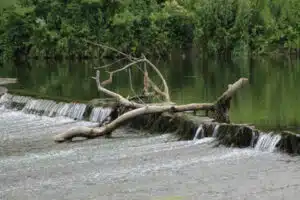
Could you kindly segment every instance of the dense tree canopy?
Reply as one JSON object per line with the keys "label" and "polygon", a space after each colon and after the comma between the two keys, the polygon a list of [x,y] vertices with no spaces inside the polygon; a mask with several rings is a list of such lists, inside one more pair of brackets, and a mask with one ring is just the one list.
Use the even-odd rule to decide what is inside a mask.
{"label": "dense tree canopy", "polygon": [[164,55],[174,49],[182,49],[197,48],[200,52],[210,54],[247,54],[276,53],[280,51],[294,52],[300,46],[300,0],[294,0],[167,0],[121,0],[19,0],[16,4],[3,10],[0,16],[0,52],[3,57],[7,58],[15,56],[48,57],[74,57],[78,58],[108,56],[107,52],[86,43],[83,39],[104,43],[115,47],[127,53],[138,54]]}

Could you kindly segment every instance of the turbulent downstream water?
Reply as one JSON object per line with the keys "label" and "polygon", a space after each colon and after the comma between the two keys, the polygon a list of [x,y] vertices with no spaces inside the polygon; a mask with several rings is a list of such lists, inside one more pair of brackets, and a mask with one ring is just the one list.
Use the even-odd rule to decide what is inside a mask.
{"label": "turbulent downstream water", "polygon": [[[32,200],[96,199],[191,199],[299,199],[300,191],[300,157],[291,157],[274,152],[278,138],[270,135],[261,136],[255,148],[241,149],[218,147],[213,147],[215,138],[201,138],[202,134],[201,127],[196,131],[194,141],[175,141],[172,135],[150,136],[128,129],[117,130],[114,134],[115,139],[98,139],[82,142],[77,142],[65,144],[54,144],[51,137],[58,132],[77,125],[95,125],[97,121],[101,121],[108,111],[98,108],[92,111],[86,122],[82,120],[84,106],[75,104],[55,104],[51,102],[41,102],[31,99],[7,100],[8,95],[1,97],[0,118],[0,199],[7,200],[13,199]],[[13,102],[22,101],[24,108],[12,109]],[[214,134],[217,135],[217,127]]]}

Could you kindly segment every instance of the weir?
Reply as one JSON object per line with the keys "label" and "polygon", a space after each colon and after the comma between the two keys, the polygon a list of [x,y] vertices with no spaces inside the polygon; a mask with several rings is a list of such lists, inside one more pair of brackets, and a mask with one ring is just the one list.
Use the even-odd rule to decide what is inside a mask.
{"label": "weir", "polygon": [[[214,123],[203,118],[199,121],[192,118],[179,117],[173,120],[167,116],[154,116],[146,116],[135,119],[130,125],[134,128],[140,128],[144,129],[146,127],[157,132],[175,131],[181,140],[193,140],[200,144],[199,139],[212,140],[211,138],[216,138],[219,144],[223,144],[227,146],[246,147],[253,147],[255,150],[272,152],[278,149],[294,154],[300,154],[300,138],[298,134],[291,135],[286,133],[282,136],[278,134],[271,133],[267,134],[246,125],[224,124]],[[0,101],[1,114],[0,119],[10,120],[14,121],[15,125],[6,129],[5,133],[12,133],[15,131],[21,131],[24,126],[32,126],[34,133],[51,126],[60,126],[66,128],[65,124],[73,124],[67,127],[72,127],[79,124],[76,122],[87,121],[86,126],[102,125],[110,116],[112,112],[112,108],[108,107],[92,107],[88,105],[80,103],[76,103],[56,102],[52,100],[40,99],[36,99],[25,96],[12,95],[7,93],[1,96]],[[42,116],[42,119],[36,116]],[[5,120],[2,125],[6,123]],[[154,126],[156,130],[152,129]]]}
{"label": "weir", "polygon": [[[205,137],[201,137],[200,140],[204,141],[209,140],[216,141],[217,146],[222,145],[233,147],[245,148],[250,147],[257,151],[264,152],[270,152],[281,151],[296,155],[300,155],[300,135],[290,132],[286,131],[280,132],[272,132],[266,133],[245,125],[229,124],[217,124],[211,123],[209,124],[201,124],[197,129],[194,135],[194,139],[193,140],[197,143],[202,143],[199,140],[200,133],[205,133]],[[216,140],[212,140],[213,137]]]}
{"label": "weir", "polygon": [[88,105],[80,103],[74,103],[56,102],[51,100],[41,99],[35,99],[30,97],[24,96],[12,95],[7,93],[2,95],[0,99],[0,106],[6,109],[12,110],[16,110],[24,113],[42,116],[53,117],[65,117],[76,120],[84,120],[93,122],[97,122],[101,124],[109,116],[111,112],[111,108],[93,107],[91,112],[89,108],[88,110]]}

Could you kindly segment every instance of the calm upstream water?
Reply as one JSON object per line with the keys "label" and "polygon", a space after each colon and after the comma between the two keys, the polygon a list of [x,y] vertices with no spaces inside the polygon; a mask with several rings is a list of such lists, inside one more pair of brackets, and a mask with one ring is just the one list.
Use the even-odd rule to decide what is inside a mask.
{"label": "calm upstream water", "polygon": [[[176,57],[171,60],[155,62],[160,68],[167,80],[171,91],[172,100],[178,103],[205,102],[209,102],[214,100],[227,89],[227,86],[242,77],[248,77],[251,83],[232,100],[231,117],[232,121],[238,123],[249,123],[254,124],[260,128],[275,129],[285,128],[286,129],[297,129],[300,124],[300,106],[299,102],[300,98],[300,94],[298,86],[300,86],[300,62],[296,59],[281,58],[273,59],[269,58],[243,59],[233,61],[215,60],[208,60]],[[46,95],[50,98],[58,97],[74,100],[89,100],[93,98],[103,97],[103,94],[99,94],[96,89],[95,81],[90,78],[95,75],[94,67],[101,66],[110,61],[95,61],[77,62],[32,61],[25,63],[12,63],[3,64],[0,68],[0,73],[2,77],[18,77],[19,83],[11,86],[8,88],[27,94],[37,94]],[[131,93],[128,76],[128,72],[123,72],[118,74],[114,77],[113,84],[108,86],[108,88],[121,93],[126,96]],[[132,78],[134,87],[138,93],[141,89],[142,77],[138,70],[133,70]],[[103,71],[101,74],[102,80],[108,79],[108,74]]]}
{"label": "calm upstream water", "polygon": [[[84,104],[56,103],[52,101],[38,101],[25,97],[13,99],[28,102],[21,110],[13,110],[5,105],[10,104],[10,94],[5,94],[0,99],[0,199],[7,200],[63,200],[86,199],[113,200],[138,200],[142,199],[157,200],[181,200],[202,199],[223,200],[232,199],[251,200],[255,199],[274,200],[299,200],[300,190],[300,158],[277,153],[274,144],[281,138],[266,136],[262,136],[254,148],[241,149],[218,147],[214,147],[215,138],[206,138],[198,139],[197,134],[201,135],[201,126],[195,134],[195,141],[176,141],[171,133],[158,136],[144,134],[137,130],[122,128],[113,132],[113,139],[98,139],[81,142],[55,144],[52,139],[54,135],[75,126],[95,126],[100,119],[104,119],[108,111],[95,108],[89,117],[89,121],[83,121]],[[283,59],[279,61],[260,59],[255,60],[223,61],[183,60],[178,58],[171,61],[158,63],[169,84],[173,100],[179,103],[214,101],[229,85],[241,77],[248,77],[251,83],[233,99],[231,118],[236,122],[246,122],[269,128],[297,128],[300,123],[298,116],[300,109],[297,102],[299,95],[297,85],[300,80],[299,65],[298,61],[288,61]],[[51,62],[7,63],[0,68],[1,77],[18,77],[19,83],[8,87],[13,91],[28,94],[46,95],[50,98],[68,99],[72,101],[87,100],[104,95],[97,92],[95,82],[90,77],[95,75],[94,66],[104,65],[102,61],[79,62],[68,62],[61,63]],[[128,76],[125,72],[116,76],[113,84],[108,87],[125,95],[129,93]],[[137,71],[133,71],[133,84],[136,89],[142,84],[142,78]],[[107,74],[102,71],[103,79],[107,79]],[[39,115],[42,109],[44,114]]]}

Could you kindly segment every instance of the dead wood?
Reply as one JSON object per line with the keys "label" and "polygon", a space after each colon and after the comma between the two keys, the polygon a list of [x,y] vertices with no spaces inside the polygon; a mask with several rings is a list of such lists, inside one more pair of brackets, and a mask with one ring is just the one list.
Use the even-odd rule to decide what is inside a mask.
{"label": "dead wood", "polygon": [[[110,47],[110,49],[116,51],[122,55],[126,56],[131,62],[123,67],[113,71],[109,71],[110,77],[108,80],[101,83],[100,78],[100,71],[97,70],[95,79],[96,81],[98,91],[103,93],[110,97],[114,98],[119,105],[127,108],[127,112],[119,116],[111,119],[112,121],[100,127],[75,127],[54,137],[55,142],[62,142],[69,141],[76,137],[84,137],[89,139],[111,134],[116,129],[136,117],[148,114],[171,113],[200,110],[214,112],[214,119],[218,122],[230,123],[228,113],[230,106],[230,101],[237,91],[243,87],[249,80],[243,77],[231,85],[229,85],[227,90],[213,103],[197,103],[181,105],[177,105],[171,102],[171,99],[169,93],[169,89],[166,80],[156,66],[152,63],[144,56],[140,59],[132,57]],[[154,93],[163,96],[164,102],[160,103],[152,103],[148,104],[146,103],[133,101],[133,98],[126,98],[119,94],[104,88],[103,83],[110,82],[112,81],[112,76],[117,73],[125,70],[142,63],[145,65],[143,70],[139,67],[143,74],[144,84],[144,89],[145,93],[153,94]],[[150,66],[160,78],[163,85],[163,89],[160,89],[150,78],[146,66]],[[131,82],[131,73],[129,73],[129,78]],[[107,46],[100,44],[102,48]],[[153,91],[149,91],[150,87]]]}

